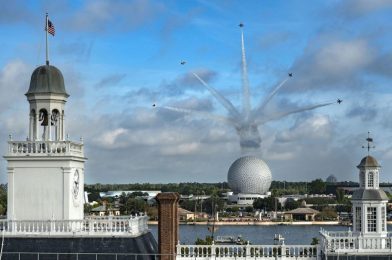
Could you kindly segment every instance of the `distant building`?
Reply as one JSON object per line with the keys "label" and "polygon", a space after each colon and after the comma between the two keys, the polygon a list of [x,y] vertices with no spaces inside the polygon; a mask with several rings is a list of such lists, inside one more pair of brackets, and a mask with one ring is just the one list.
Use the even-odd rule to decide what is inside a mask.
{"label": "distant building", "polygon": [[92,215],[99,216],[120,216],[120,210],[119,208],[111,207],[107,205],[101,205],[103,206],[99,206],[95,208],[94,208],[90,211]]}
{"label": "distant building", "polygon": [[296,220],[297,221],[313,221],[315,220],[315,216],[320,213],[320,212],[311,208],[298,208],[293,210],[285,212],[284,215],[284,219],[288,221]]}
{"label": "distant building", "polygon": [[[330,259],[339,259],[339,255],[345,255],[345,259],[359,259],[358,256],[364,256],[368,259],[387,259],[391,253],[391,234],[387,232],[387,214],[386,216],[388,198],[385,192],[379,186],[379,174],[380,166],[374,157],[368,155],[362,159],[360,163],[357,167],[359,170],[359,181],[360,187],[353,192],[352,199],[353,229],[346,232],[331,232],[324,230],[320,232],[322,237],[321,246],[324,255]],[[372,138],[367,138],[368,142],[372,142]]]}
{"label": "distant building", "polygon": [[230,195],[228,193],[228,201],[234,204],[243,205],[253,205],[253,203],[256,199],[269,197],[272,194],[268,191],[270,187],[272,178],[271,172],[267,164],[262,160],[253,156],[244,156],[233,162],[228,171],[228,184],[232,191]]}
{"label": "distant building", "polygon": [[[22,251],[32,255],[26,258],[38,258],[46,253],[57,254],[72,254],[73,257],[78,258],[77,254],[85,252],[101,254],[114,252],[112,248],[116,248],[115,253],[132,254],[148,254],[157,252],[157,244],[147,225],[148,217],[143,215],[119,217],[119,211],[112,209],[105,209],[110,218],[104,217],[84,216],[84,203],[88,201],[84,192],[85,164],[84,144],[82,139],[78,142],[70,141],[65,131],[65,124],[66,114],[65,105],[69,96],[65,88],[63,76],[59,69],[49,64],[48,59],[45,65],[37,67],[32,74],[29,88],[26,94],[29,105],[29,109],[26,123],[29,127],[27,140],[14,140],[10,135],[7,152],[4,157],[7,162],[8,189],[7,194],[7,219],[0,220],[2,235],[1,259],[14,259]],[[97,209],[97,214],[102,215],[102,209]]]}
{"label": "distant building", "polygon": [[329,183],[336,183],[337,182],[337,178],[333,175],[331,175],[327,177],[326,182]]}
{"label": "distant building", "polygon": [[147,194],[144,198],[147,200],[152,199],[156,197],[158,193],[162,192],[160,191],[129,191],[131,190],[125,191],[121,190],[119,191],[112,191],[100,192],[99,194],[101,198],[105,198],[109,197],[114,198],[119,197],[124,194],[128,195],[133,193],[136,192],[146,193]]}
{"label": "distant building", "polygon": [[195,218],[195,213],[182,208],[178,208],[179,220],[181,221],[185,221],[194,220]]}
{"label": "distant building", "polygon": [[234,204],[246,206],[251,206],[255,200],[261,198],[261,199],[266,198],[271,196],[271,192],[267,192],[266,194],[246,194],[244,193],[232,194],[228,196],[228,201]]}

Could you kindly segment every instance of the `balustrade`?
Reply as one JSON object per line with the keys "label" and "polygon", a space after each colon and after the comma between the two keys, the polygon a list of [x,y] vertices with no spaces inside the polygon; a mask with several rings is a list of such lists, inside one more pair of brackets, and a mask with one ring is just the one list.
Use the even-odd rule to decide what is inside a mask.
{"label": "balustrade", "polygon": [[75,143],[70,141],[8,141],[8,156],[21,155],[28,155],[35,156],[44,154],[57,155],[83,155],[83,144],[79,143]]}
{"label": "balustrade", "polygon": [[92,218],[92,217],[80,220],[59,220],[37,221],[7,220],[0,220],[0,229],[7,235],[19,235],[23,234],[38,235],[54,235],[59,236],[63,235],[67,236],[72,235],[79,235],[77,236],[89,235],[127,236],[138,235],[148,232],[148,228],[147,224],[148,218],[147,216],[130,216],[130,217]]}
{"label": "balustrade", "polygon": [[325,252],[338,252],[342,253],[347,252],[392,252],[392,248],[391,233],[388,233],[388,236],[384,237],[366,237],[354,234],[350,231],[346,232],[329,232],[321,229],[320,233],[323,237],[322,242],[322,247]]}
{"label": "balustrade", "polygon": [[228,259],[232,258],[239,259],[276,259],[282,257],[290,257],[312,259],[317,259],[318,253],[317,246],[307,246],[291,245],[289,246],[283,245],[216,245],[177,245],[177,259]]}

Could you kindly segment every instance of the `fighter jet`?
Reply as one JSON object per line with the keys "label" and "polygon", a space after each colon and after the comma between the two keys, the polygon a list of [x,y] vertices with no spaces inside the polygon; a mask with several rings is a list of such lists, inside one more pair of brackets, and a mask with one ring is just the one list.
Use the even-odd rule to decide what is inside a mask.
{"label": "fighter jet", "polygon": [[181,65],[185,65],[186,63],[186,61],[181,61],[180,63]]}
{"label": "fighter jet", "polygon": [[289,78],[290,77],[293,77],[293,73],[288,73]]}
{"label": "fighter jet", "polygon": [[337,99],[337,103],[340,104],[344,101],[340,99]]}
{"label": "fighter jet", "polygon": [[244,27],[244,25],[245,24],[241,23],[240,22],[239,27]]}

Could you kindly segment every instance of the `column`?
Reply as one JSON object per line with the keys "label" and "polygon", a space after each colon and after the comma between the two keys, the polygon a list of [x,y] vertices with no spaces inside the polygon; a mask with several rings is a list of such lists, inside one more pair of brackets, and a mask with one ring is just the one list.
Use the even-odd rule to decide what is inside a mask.
{"label": "column", "polygon": [[38,136],[39,134],[38,135],[39,130],[38,132],[39,119],[39,115],[36,111],[35,115],[35,119],[34,132],[34,140],[38,140]]}
{"label": "column", "polygon": [[178,209],[179,193],[167,193],[159,193],[156,198],[158,202],[158,215],[159,219],[158,224],[158,245],[160,257],[161,260],[174,260],[176,252],[176,247],[178,240],[178,227],[179,223],[178,218]]}
{"label": "column", "polygon": [[15,201],[14,200],[14,168],[10,167],[7,167],[8,181],[7,203],[7,218],[8,220],[12,220],[15,218],[14,213],[15,215],[14,208],[15,208],[14,205]]}
{"label": "column", "polygon": [[48,114],[48,140],[51,141],[52,141],[52,114],[50,114],[52,113]]}
{"label": "column", "polygon": [[64,167],[62,168],[63,172],[63,190],[62,192],[63,196],[63,200],[62,210],[63,212],[62,217],[63,221],[65,219],[70,219],[70,210],[72,201],[71,186],[71,176],[72,168],[70,167]]}
{"label": "column", "polygon": [[29,141],[32,141],[33,139],[33,119],[34,121],[33,115],[34,114],[30,113],[29,120]]}
{"label": "column", "polygon": [[65,140],[64,120],[64,111],[62,111],[61,116],[61,140]]}

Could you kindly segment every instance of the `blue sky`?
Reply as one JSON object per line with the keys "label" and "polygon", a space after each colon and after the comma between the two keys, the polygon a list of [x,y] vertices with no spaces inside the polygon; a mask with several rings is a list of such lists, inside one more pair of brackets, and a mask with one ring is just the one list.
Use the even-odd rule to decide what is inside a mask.
{"label": "blue sky", "polygon": [[[355,167],[366,153],[361,147],[370,130],[377,146],[373,154],[383,166],[382,181],[392,181],[391,113],[392,43],[390,18],[392,14],[392,0],[276,1],[155,1],[151,0],[117,1],[102,0],[88,1],[21,1],[1,2],[0,19],[0,90],[2,94],[0,98],[0,148],[5,152],[8,133],[13,133],[15,139],[25,139],[28,129],[28,104],[23,94],[27,91],[31,74],[35,67],[44,63],[44,20],[46,10],[56,29],[56,37],[50,37],[50,62],[62,71],[70,97],[66,107],[66,129],[74,140],[84,136],[88,161],[86,167],[86,179],[87,183],[178,182],[190,181],[211,182],[225,181],[230,164],[240,155],[239,142],[234,129],[216,122],[152,108],[150,104],[173,105],[223,115],[225,111],[190,74],[195,71],[236,105],[240,106],[241,76],[240,72],[241,52],[239,23],[244,22],[245,43],[253,105],[258,103],[277,84],[286,78],[289,71],[295,73],[269,105],[269,113],[343,98],[343,103],[296,115],[261,126],[262,148],[259,155],[269,164],[275,180],[312,180],[334,174],[340,180],[357,180],[357,171]],[[2,161],[3,174],[0,180],[5,181],[5,162]],[[188,61],[184,66],[179,65],[182,60]]]}

